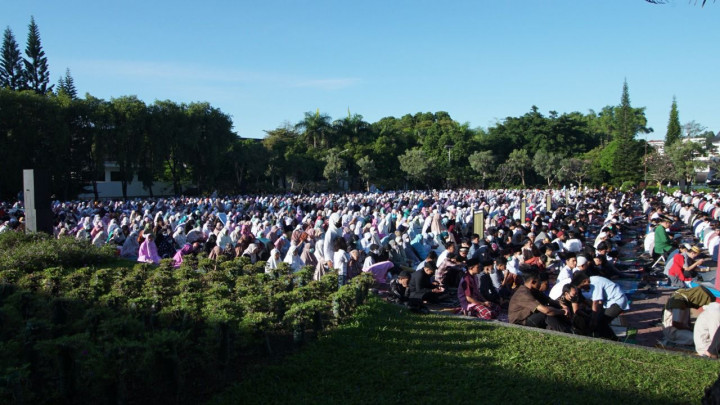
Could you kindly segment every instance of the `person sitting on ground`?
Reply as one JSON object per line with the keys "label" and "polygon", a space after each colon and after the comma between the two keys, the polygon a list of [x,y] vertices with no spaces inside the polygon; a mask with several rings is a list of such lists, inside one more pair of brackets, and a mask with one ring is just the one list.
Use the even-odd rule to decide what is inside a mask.
{"label": "person sitting on ground", "polygon": [[[504,256],[500,256],[495,259],[495,267],[494,265],[495,276],[500,285],[497,289],[501,297],[508,300],[517,286],[516,283],[516,276],[507,270],[507,260]],[[495,281],[493,285],[496,285]]]}
{"label": "person sitting on ground", "polygon": [[574,253],[570,253],[565,256],[565,265],[561,268],[559,273],[557,277],[557,282],[566,279],[570,279],[577,265],[577,258]]}
{"label": "person sitting on ground", "polygon": [[689,283],[698,276],[697,269],[698,266],[712,259],[710,258],[697,259],[701,252],[700,248],[697,246],[692,246],[691,248],[681,253],[677,254],[673,257],[672,264],[668,272],[668,275],[671,285],[677,287],[689,287]]}
{"label": "person sitting on ground", "polygon": [[586,301],[578,288],[571,283],[569,283],[562,286],[562,293],[557,302],[568,311],[568,318],[570,319],[573,333],[581,335],[588,336],[591,334],[590,323],[591,319],[591,315],[585,303]]}
{"label": "person sitting on ground", "polygon": [[[681,243],[677,248],[670,252],[665,263],[664,268],[664,274],[669,277],[669,273],[674,263],[675,256],[679,253],[685,253],[693,247],[687,243]],[[670,281],[672,285],[672,280],[670,280]]]}
{"label": "person sitting on ground", "polygon": [[493,271],[494,263],[493,261],[489,259],[479,264],[483,267],[482,268],[477,277],[479,293],[483,301],[488,301],[500,306],[504,306],[507,307],[507,301],[502,298],[492,281],[491,272]]}
{"label": "person sitting on ground", "polygon": [[435,280],[441,284],[445,289],[454,288],[458,285],[459,281],[463,274],[463,265],[457,262],[457,255],[451,252],[447,254],[445,258],[438,268],[435,274]]}
{"label": "person sitting on ground", "polygon": [[591,328],[596,337],[600,337],[615,340],[618,338],[610,327],[610,323],[623,312],[629,309],[629,304],[624,292],[618,285],[606,278],[599,276],[588,276],[586,272],[579,272],[573,275],[572,283],[582,291],[588,291],[592,305],[592,313]]}
{"label": "person sitting on ground", "polygon": [[561,309],[559,304],[555,303],[543,294],[538,292],[539,283],[539,271],[535,268],[527,267],[522,270],[522,275],[524,282],[515,292],[510,300],[508,314],[510,323],[564,332],[570,332],[570,326],[569,321],[566,316],[568,311]]}
{"label": "person sitting on ground", "polygon": [[597,247],[596,246],[595,256],[601,258],[601,263],[598,268],[600,275],[609,279],[613,279],[618,278],[622,275],[615,265],[608,259],[608,255],[610,252],[610,247],[606,240],[599,243]]}
{"label": "person sitting on ground", "polygon": [[577,231],[568,231],[568,238],[563,244],[564,248],[567,252],[576,253],[580,252],[583,248],[583,243],[578,237]]}
{"label": "person sitting on ground", "polygon": [[410,279],[410,273],[407,271],[402,271],[395,280],[394,279],[390,282],[388,300],[395,303],[400,303],[404,304],[408,302],[409,299],[408,294],[408,287]]}
{"label": "person sitting on ground", "polygon": [[713,294],[706,288],[702,286],[692,288],[676,290],[670,297],[666,303],[663,312],[663,332],[666,342],[681,345],[690,346],[694,344],[693,330],[690,324],[691,309],[698,309],[716,300]]}
{"label": "person sitting on ground", "polygon": [[467,263],[468,269],[459,284],[457,291],[458,299],[464,315],[477,317],[485,320],[496,319],[500,312],[500,306],[493,302],[484,298],[481,293],[478,285],[477,276],[480,270],[480,263],[478,259],[469,259]]}
{"label": "person sitting on ground", "polygon": [[145,239],[140,245],[138,255],[138,262],[151,263],[155,264],[159,264],[161,260],[160,256],[158,255],[157,248],[155,244],[155,237],[153,233],[150,232],[145,234],[144,233]]}
{"label": "person sitting on ground", "polygon": [[549,274],[546,272],[540,272],[539,275],[539,285],[537,291],[543,294],[543,295],[547,295],[548,294],[549,284]]}
{"label": "person sitting on ground", "polygon": [[415,271],[411,276],[408,288],[409,306],[414,310],[418,310],[425,313],[427,309],[422,306],[424,302],[438,303],[443,295],[444,290],[439,283],[431,280],[435,272],[436,268],[435,263],[426,260],[422,271]]}
{"label": "person sitting on ground", "polygon": [[178,268],[181,266],[184,260],[184,256],[190,255],[196,253],[200,248],[200,243],[196,241],[192,244],[186,243],[182,248],[177,251],[173,258],[174,263],[173,267]]}
{"label": "person sitting on ground", "polygon": [[713,348],[711,346],[720,325],[720,303],[716,302],[712,302],[702,307],[703,311],[698,315],[693,329],[693,333],[695,348],[698,355],[714,358],[717,358],[718,343]]}
{"label": "person sitting on ground", "polygon": [[417,271],[421,271],[424,267],[425,266],[425,262],[431,262],[435,265],[438,258],[438,253],[433,250],[431,250],[424,261],[419,263],[415,270]]}
{"label": "person sitting on ground", "polygon": [[445,250],[442,251],[438,257],[436,263],[436,268],[440,268],[443,262],[450,253],[454,253],[456,252],[456,248],[454,243],[448,243],[446,246]]}
{"label": "person sitting on ground", "polygon": [[654,242],[653,259],[657,259],[661,256],[667,259],[667,255],[674,249],[671,242],[672,236],[667,234],[667,230],[670,226],[672,222],[669,218],[665,217],[661,217],[659,224],[655,227],[654,234]]}

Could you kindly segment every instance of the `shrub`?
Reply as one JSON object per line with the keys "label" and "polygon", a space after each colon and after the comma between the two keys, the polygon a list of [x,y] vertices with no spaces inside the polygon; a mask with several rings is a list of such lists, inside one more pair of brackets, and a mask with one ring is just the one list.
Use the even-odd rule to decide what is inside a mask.
{"label": "shrub", "polygon": [[242,359],[274,351],[272,342],[293,335],[301,342],[308,327],[319,331],[330,318],[333,299],[339,304],[337,322],[346,318],[366,297],[368,288],[374,281],[369,274],[360,275],[338,291],[337,272],[330,272],[320,280],[312,280],[314,269],[307,267],[295,273],[284,263],[269,274],[264,273],[264,261],[253,264],[246,258],[213,261],[201,256],[195,262],[190,255],[177,270],[168,259],[157,266],[144,263],[130,264],[126,267],[93,267],[115,260],[109,250],[98,249],[73,239],[55,240],[46,235],[0,234],[0,246],[9,247],[0,256],[0,402],[9,403],[19,395],[28,403],[51,403],[104,402],[127,403],[163,402],[192,403],[202,400],[205,392],[222,387],[237,379]]}
{"label": "shrub", "polygon": [[25,235],[15,232],[0,233],[0,270],[7,270],[16,269],[25,273],[29,273],[42,270],[49,267],[58,267],[75,268],[106,263],[115,259],[115,249],[111,246],[98,248],[83,241],[79,241],[72,238],[55,239],[41,233]]}
{"label": "shrub", "polygon": [[636,183],[633,181],[624,181],[621,185],[619,189],[620,191],[625,192],[629,191],[635,187]]}

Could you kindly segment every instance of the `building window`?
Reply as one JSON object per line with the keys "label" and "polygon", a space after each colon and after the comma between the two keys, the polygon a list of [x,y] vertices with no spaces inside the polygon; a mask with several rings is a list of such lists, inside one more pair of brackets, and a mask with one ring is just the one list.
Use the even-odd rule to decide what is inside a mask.
{"label": "building window", "polygon": [[122,180],[121,172],[117,171],[111,171],[110,174],[110,181],[117,182],[123,181]]}

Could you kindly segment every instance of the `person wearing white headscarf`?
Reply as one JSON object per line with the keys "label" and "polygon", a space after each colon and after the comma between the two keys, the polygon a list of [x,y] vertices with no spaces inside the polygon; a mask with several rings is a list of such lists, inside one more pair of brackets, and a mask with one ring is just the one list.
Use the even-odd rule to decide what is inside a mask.
{"label": "person wearing white headscarf", "polygon": [[281,261],[280,260],[280,253],[278,249],[274,248],[273,248],[270,253],[270,257],[266,263],[265,269],[265,273],[270,273],[271,270],[277,269],[278,265]]}
{"label": "person wearing white headscarf", "polygon": [[[254,243],[251,243],[245,250],[242,254],[242,256],[246,256],[246,257],[250,258],[252,264],[255,264],[257,261],[258,246]],[[275,250],[277,249],[272,249]]]}
{"label": "person wearing white headscarf", "polygon": [[222,228],[219,233],[217,242],[218,246],[220,246],[223,251],[227,249],[229,245],[234,246],[231,238],[228,234],[228,229],[226,228]]}
{"label": "person wearing white headscarf", "polygon": [[323,248],[323,256],[326,261],[332,261],[335,252],[333,242],[337,238],[342,237],[341,220],[339,213],[334,213],[330,215],[328,229],[325,234]]}
{"label": "person wearing white headscarf", "polygon": [[98,226],[98,230],[94,237],[92,241],[93,246],[101,247],[106,244],[108,237],[108,235],[101,223],[98,223],[97,228]]}
{"label": "person wearing white headscarf", "polygon": [[303,263],[300,257],[298,246],[294,245],[291,245],[285,257],[284,262],[289,264],[293,272],[297,272],[303,267]]}
{"label": "person wearing white headscarf", "polygon": [[133,259],[134,260],[138,258],[139,245],[138,241],[139,231],[138,229],[134,229],[128,236],[123,244],[120,255],[125,258]]}
{"label": "person wearing white headscarf", "polygon": [[185,234],[185,224],[179,224],[181,225],[177,225],[175,232],[173,234],[173,239],[176,245],[177,246],[184,247],[184,246],[187,242],[187,238]]}

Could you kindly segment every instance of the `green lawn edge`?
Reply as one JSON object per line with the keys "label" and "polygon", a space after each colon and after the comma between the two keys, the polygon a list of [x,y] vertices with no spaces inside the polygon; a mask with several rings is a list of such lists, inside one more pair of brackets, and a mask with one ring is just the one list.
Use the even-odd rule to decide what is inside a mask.
{"label": "green lawn edge", "polygon": [[418,315],[373,296],[349,322],[329,332],[278,364],[249,368],[242,381],[211,400],[210,404],[299,403],[315,404],[336,403],[542,403],[560,404],[657,403],[699,403],[705,388],[717,378],[720,364],[716,361],[592,339],[582,339],[448,316]]}

